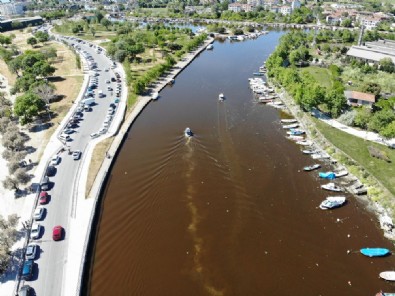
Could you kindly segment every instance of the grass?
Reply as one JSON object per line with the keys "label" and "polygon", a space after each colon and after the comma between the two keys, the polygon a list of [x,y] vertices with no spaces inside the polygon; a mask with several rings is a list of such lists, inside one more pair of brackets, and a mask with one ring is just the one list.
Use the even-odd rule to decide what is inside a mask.
{"label": "grass", "polygon": [[101,166],[105,157],[106,152],[109,148],[114,138],[110,137],[100,142],[95,146],[90,164],[89,169],[86,187],[86,196],[88,196],[92,188],[94,182]]}
{"label": "grass", "polygon": [[329,69],[313,66],[308,66],[310,67],[303,68],[302,72],[303,71],[306,71],[314,77],[319,84],[320,85],[325,87],[328,88],[332,87],[331,76],[329,71],[327,70]]}
{"label": "grass", "polygon": [[[314,118],[314,122],[321,133],[336,147],[344,152],[356,161],[370,173],[391,192],[391,194],[395,195],[395,150],[386,147],[382,145],[365,140],[351,135],[334,128]],[[367,146],[373,146],[380,150],[385,152],[392,162],[388,163],[382,160],[370,156]]]}

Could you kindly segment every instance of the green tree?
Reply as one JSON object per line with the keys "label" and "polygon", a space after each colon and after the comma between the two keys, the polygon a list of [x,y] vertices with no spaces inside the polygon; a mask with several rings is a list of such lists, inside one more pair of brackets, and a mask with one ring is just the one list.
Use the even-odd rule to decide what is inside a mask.
{"label": "green tree", "polygon": [[33,47],[38,43],[37,39],[33,37],[31,37],[27,39],[27,44],[31,45]]}
{"label": "green tree", "polygon": [[354,119],[354,125],[363,129],[367,129],[367,125],[372,116],[371,111],[370,109],[363,107],[359,107],[361,108],[357,109],[357,112]]}
{"label": "green tree", "polygon": [[105,27],[108,32],[109,25],[110,26],[112,24],[111,21],[105,18],[103,18],[100,22],[101,25]]}
{"label": "green tree", "polygon": [[394,121],[395,121],[395,114],[393,110],[381,110],[379,111],[374,113],[374,114],[371,119],[368,123],[368,129],[376,132],[379,132],[385,128],[388,125]]}
{"label": "green tree", "polygon": [[48,41],[49,39],[49,34],[45,32],[41,31],[39,31],[34,35],[37,40],[42,43]]}
{"label": "green tree", "polygon": [[93,37],[95,37],[96,31],[94,27],[90,27],[90,31]]}
{"label": "green tree", "polygon": [[384,58],[379,61],[380,68],[379,69],[385,72],[392,73],[394,73],[395,71],[395,65],[392,60],[391,58]]}
{"label": "green tree", "polygon": [[35,116],[37,116],[41,111],[45,110],[45,104],[43,100],[36,94],[28,92],[23,95],[16,98],[14,108],[14,114],[20,117],[20,123],[23,125],[32,122]]}

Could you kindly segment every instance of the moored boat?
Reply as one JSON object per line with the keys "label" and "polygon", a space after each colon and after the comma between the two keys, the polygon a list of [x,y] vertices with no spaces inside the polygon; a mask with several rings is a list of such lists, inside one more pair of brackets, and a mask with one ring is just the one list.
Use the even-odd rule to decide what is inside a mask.
{"label": "moored boat", "polygon": [[189,127],[187,127],[184,131],[184,135],[187,137],[192,137],[193,135],[193,133]]}
{"label": "moored boat", "polygon": [[331,197],[328,197],[319,205],[320,209],[324,210],[336,208],[341,206],[345,203],[346,199],[344,196],[335,196]]}
{"label": "moored boat", "polygon": [[296,142],[298,145],[307,146],[309,146],[313,144],[311,141],[307,140],[304,140]]}
{"label": "moored boat", "polygon": [[225,97],[223,93],[220,93],[218,98],[220,102],[221,101],[224,101],[225,99]]}
{"label": "moored boat", "polygon": [[304,140],[304,136],[294,135],[289,135],[287,138],[294,141],[299,141]]}
{"label": "moored boat", "polygon": [[305,134],[305,131],[298,129],[291,129],[286,133],[289,135],[301,135]]}
{"label": "moored boat", "polygon": [[376,295],[374,296],[395,296],[395,293],[388,293],[380,291],[381,292],[376,293]]}
{"label": "moored boat", "polygon": [[159,98],[159,94],[160,93],[157,92],[153,93],[152,98],[152,100],[157,100]]}
{"label": "moored boat", "polygon": [[301,151],[303,152],[301,153],[306,154],[315,154],[320,152],[318,150],[310,149],[306,149]]}
{"label": "moored boat", "polygon": [[312,156],[311,157],[314,159],[326,159],[331,157],[328,154],[324,153],[314,153],[310,155]]}
{"label": "moored boat", "polygon": [[337,178],[342,177],[348,175],[348,172],[345,170],[341,170],[343,171],[335,172],[336,179]]}
{"label": "moored boat", "polygon": [[319,175],[320,178],[333,180],[334,179],[336,178],[335,173],[331,172],[320,172]]}
{"label": "moored boat", "polygon": [[322,185],[321,184],[321,188],[327,190],[336,192],[340,192],[343,191],[341,187],[337,186],[335,183],[331,182],[330,183]]}
{"label": "moored boat", "polygon": [[385,248],[362,248],[360,251],[362,254],[368,257],[382,257],[390,254],[390,250],[389,250]]}
{"label": "moored boat", "polygon": [[281,119],[281,123],[288,123],[289,124],[295,123],[299,122],[295,119]]}
{"label": "moored boat", "polygon": [[298,127],[298,124],[296,123],[294,123],[292,124],[285,125],[281,126],[285,129],[289,129],[296,128]]}
{"label": "moored boat", "polygon": [[305,171],[311,171],[317,169],[321,167],[320,164],[312,164],[314,165],[306,166],[302,169]]}
{"label": "moored boat", "polygon": [[273,96],[262,96],[258,98],[258,101],[261,103],[267,103],[271,102],[276,98]]}
{"label": "moored boat", "polygon": [[256,76],[263,76],[264,74],[265,73],[258,72],[254,72],[253,75]]}
{"label": "moored boat", "polygon": [[208,50],[212,50],[214,48],[213,44],[209,44],[206,48]]}
{"label": "moored boat", "polygon": [[381,278],[388,281],[395,281],[395,271],[384,271],[379,274],[380,278]]}

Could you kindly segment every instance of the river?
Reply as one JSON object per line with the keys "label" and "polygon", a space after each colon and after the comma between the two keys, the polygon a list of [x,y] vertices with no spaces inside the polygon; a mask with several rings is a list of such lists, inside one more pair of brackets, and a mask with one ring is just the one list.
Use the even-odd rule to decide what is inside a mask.
{"label": "river", "polygon": [[[269,106],[258,104],[248,88],[248,79],[258,68],[274,49],[282,32],[272,32],[257,39],[243,42],[214,42],[214,51],[205,51],[177,77],[175,84],[161,92],[160,99],[149,104],[133,125],[113,167],[104,198],[93,257],[88,295],[130,295],[371,295],[380,290],[395,291],[394,287],[378,278],[379,272],[392,269],[395,260],[392,256],[372,259],[363,256],[357,251],[364,247],[384,247],[391,248],[392,244],[384,238],[373,215],[364,210],[364,204],[350,195],[344,207],[331,211],[322,211],[317,206],[328,194],[319,188],[318,172],[304,173],[301,168],[312,163],[311,158],[302,154],[299,147],[287,140],[279,121],[282,114]],[[196,135],[192,139],[185,138],[182,131],[189,126]],[[227,99],[220,103],[217,96],[222,92]]]}

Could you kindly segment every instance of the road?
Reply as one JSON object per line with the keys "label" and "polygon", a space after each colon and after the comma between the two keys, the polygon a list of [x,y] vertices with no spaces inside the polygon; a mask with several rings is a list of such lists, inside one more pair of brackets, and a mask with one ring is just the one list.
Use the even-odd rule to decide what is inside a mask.
{"label": "road", "polygon": [[[44,228],[39,239],[31,242],[38,244],[40,248],[40,252],[35,261],[33,276],[32,281],[21,281],[20,287],[26,284],[34,288],[36,295],[41,296],[46,296],[61,295],[65,274],[64,270],[68,260],[67,255],[69,240],[68,226],[70,222],[70,218],[75,214],[75,206],[76,202],[79,173],[81,169],[81,159],[75,161],[68,152],[68,148],[72,151],[78,150],[82,152],[81,158],[84,156],[84,152],[88,144],[91,139],[90,134],[98,132],[101,128],[108,111],[110,104],[114,101],[115,95],[113,97],[111,91],[107,91],[108,86],[112,87],[115,91],[117,82],[105,83],[113,77],[115,78],[116,69],[110,69],[113,62],[103,53],[97,53],[95,47],[90,47],[88,42],[82,42],[78,43],[74,40],[70,39],[64,39],[67,43],[79,46],[79,51],[85,51],[92,56],[97,65],[99,75],[98,78],[98,86],[95,92],[96,104],[92,106],[92,110],[87,112],[83,111],[83,117],[74,133],[70,134],[71,140],[65,143],[65,151],[59,154],[61,160],[57,166],[57,173],[50,180],[53,186],[48,192],[50,196],[49,202],[45,205],[46,213],[42,221],[38,221]],[[57,225],[61,225],[65,230],[63,240],[55,242],[52,238],[52,228]],[[97,96],[98,90],[102,90],[105,95],[102,99]],[[96,72],[89,71],[92,75]]]}

